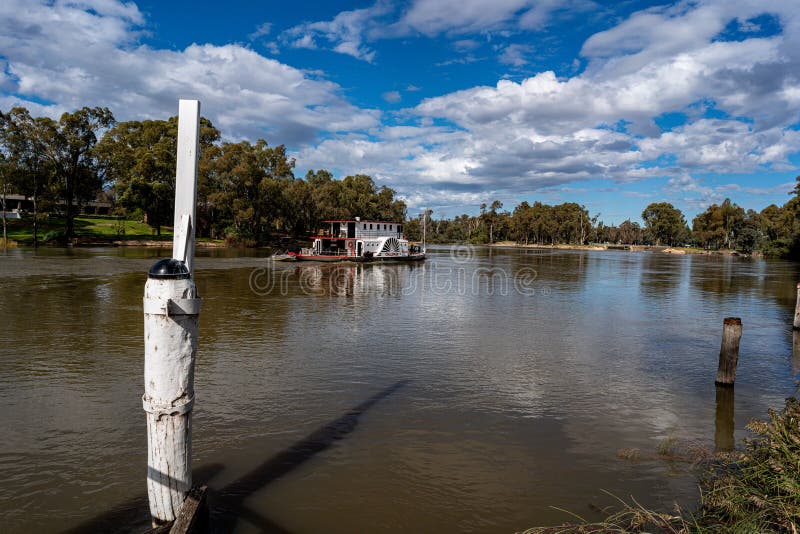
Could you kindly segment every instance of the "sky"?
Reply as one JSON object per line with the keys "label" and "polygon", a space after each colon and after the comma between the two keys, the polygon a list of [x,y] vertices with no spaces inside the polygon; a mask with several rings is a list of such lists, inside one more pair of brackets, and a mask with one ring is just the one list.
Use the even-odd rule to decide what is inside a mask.
{"label": "sky", "polygon": [[339,178],[361,172],[394,189],[409,205],[409,216],[429,207],[436,218],[479,213],[480,205],[498,199],[510,211],[520,202],[578,202],[609,225],[639,219],[647,203],[667,201],[681,209],[689,221],[708,206],[728,198],[750,210],[787,202],[800,170],[800,0],[704,0],[675,2],[583,0],[448,0],[285,2],[233,0],[226,1],[4,0],[0,4],[0,111],[22,104],[35,115],[53,116],[85,106],[109,106],[118,121],[168,118],[176,114],[179,98],[195,98],[226,141],[265,139],[272,146],[284,144],[296,161],[296,177],[312,169],[327,169]]}

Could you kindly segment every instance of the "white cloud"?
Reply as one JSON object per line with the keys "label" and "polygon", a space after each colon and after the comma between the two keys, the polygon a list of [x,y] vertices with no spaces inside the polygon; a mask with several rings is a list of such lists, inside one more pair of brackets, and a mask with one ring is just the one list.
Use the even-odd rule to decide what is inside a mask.
{"label": "white cloud", "polygon": [[555,15],[572,16],[592,8],[596,8],[596,4],[588,0],[415,0],[394,27],[399,33],[418,32],[428,36],[438,35],[443,33],[454,34],[481,33],[512,28],[516,29],[539,30],[545,29]]}
{"label": "white cloud", "polygon": [[259,38],[270,34],[272,29],[272,23],[266,22],[258,26],[255,32],[252,33],[248,36],[250,40],[254,40]]}
{"label": "white cloud", "polygon": [[392,103],[396,103],[400,101],[402,97],[398,91],[389,91],[382,94],[382,98],[387,102]]}
{"label": "white cloud", "polygon": [[452,43],[453,48],[459,52],[465,52],[474,50],[480,47],[481,43],[473,39],[464,39],[460,40],[457,40]]}
{"label": "white cloud", "polygon": [[[510,35],[512,31],[544,31],[555,17],[566,18],[573,17],[599,7],[591,0],[413,0],[404,12],[399,13],[393,4],[387,0],[379,0],[369,8],[343,11],[330,20],[300,24],[285,31],[281,36],[282,42],[291,46],[308,48],[317,47],[320,40],[328,43],[332,50],[372,63],[376,56],[372,43],[379,40],[421,34],[432,37],[442,34],[459,35],[478,33],[490,35],[494,32],[504,36]],[[472,38],[455,40],[452,44],[457,51],[464,53],[478,48],[481,44]],[[457,59],[443,64],[461,63]]]}
{"label": "white cloud", "polygon": [[431,36],[446,32],[465,33],[488,31],[499,28],[517,15],[530,4],[530,0],[416,0],[396,25],[406,31],[416,31],[426,35]]}
{"label": "white cloud", "polygon": [[[379,111],[360,109],[346,102],[337,84],[314,78],[302,71],[265,57],[239,45],[192,45],[181,51],[156,50],[136,43],[141,17],[131,3],[114,6],[114,2],[35,4],[18,0],[8,0],[0,4],[0,50],[7,60],[14,93],[32,98],[3,96],[0,105],[7,108],[16,103],[27,106],[35,112],[53,115],[85,105],[104,105],[115,111],[118,119],[164,117],[175,115],[178,98],[196,97],[202,101],[204,113],[230,137],[267,137],[271,142],[294,144],[312,141],[320,132],[337,132],[368,128],[378,124]],[[52,106],[36,105],[41,100],[53,102]]]}
{"label": "white cloud", "polygon": [[498,59],[501,63],[518,67],[524,66],[530,62],[525,58],[530,55],[534,50],[532,46],[521,44],[510,44],[502,49],[502,51]]}
{"label": "white cloud", "polygon": [[292,47],[315,48],[318,40],[323,40],[329,44],[334,51],[351,56],[371,63],[375,58],[375,51],[366,44],[369,32],[379,26],[379,19],[393,11],[390,4],[381,0],[371,7],[367,8],[340,12],[331,20],[306,23],[291,28],[281,33],[281,39]]}

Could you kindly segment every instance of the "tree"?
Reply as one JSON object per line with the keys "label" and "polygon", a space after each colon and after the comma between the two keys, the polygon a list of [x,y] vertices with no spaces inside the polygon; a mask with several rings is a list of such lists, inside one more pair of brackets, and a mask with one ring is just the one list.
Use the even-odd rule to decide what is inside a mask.
{"label": "tree", "polygon": [[617,241],[626,244],[638,244],[642,242],[643,238],[643,232],[641,227],[638,222],[633,222],[628,219],[619,225],[617,235]]}
{"label": "tree", "polygon": [[38,213],[39,199],[43,191],[51,172],[45,153],[44,138],[44,132],[49,119],[41,118],[32,118],[27,109],[22,107],[14,107],[6,114],[0,113],[0,146],[5,155],[7,168],[6,185],[11,186],[19,193],[31,198],[33,206],[33,233],[34,247],[38,246]]}
{"label": "tree", "polygon": [[247,242],[262,243],[278,228],[282,214],[286,213],[283,191],[293,179],[294,160],[286,157],[285,146],[270,148],[265,140],[260,140],[253,144],[245,141],[238,143],[226,143],[210,148],[209,175],[212,191],[208,197],[210,203],[214,205],[226,235]]}
{"label": "tree", "polygon": [[737,248],[738,240],[747,220],[745,210],[734,203],[727,198],[721,205],[713,204],[707,208],[705,212],[697,215],[693,221],[693,236],[696,242],[705,248]]}
{"label": "tree", "polygon": [[489,231],[489,242],[490,244],[494,242],[494,229],[500,220],[498,212],[503,207],[503,203],[498,200],[494,200],[489,207],[487,212],[485,203],[481,205],[481,218],[488,227]]}
{"label": "tree", "polygon": [[[174,206],[177,140],[177,116],[167,120],[129,121],[116,124],[105,134],[96,147],[95,152],[109,182],[113,183],[118,202],[123,208],[144,213],[147,221],[160,237],[161,227],[172,223]],[[204,160],[208,149],[219,137],[219,133],[207,118],[200,118],[200,161],[198,173],[198,219],[205,215],[207,191],[207,166]]]}
{"label": "tree", "polygon": [[652,203],[646,207],[642,214],[642,218],[645,224],[645,228],[657,246],[664,242],[671,246],[676,244],[684,237],[688,234],[688,228],[684,217],[681,211],[668,202],[663,202],[659,203]]}
{"label": "tree", "polygon": [[82,203],[95,197],[102,186],[103,181],[94,149],[97,142],[97,133],[113,124],[114,118],[110,110],[98,107],[92,108],[84,107],[74,112],[62,114],[58,122],[46,118],[41,120],[37,129],[47,159],[52,167],[52,189],[65,202],[65,237],[68,239],[74,236],[74,219]]}
{"label": "tree", "polygon": [[11,166],[3,152],[0,152],[0,211],[2,211],[3,246],[4,248],[8,245],[7,232],[6,207],[6,198],[9,180],[12,170]]}

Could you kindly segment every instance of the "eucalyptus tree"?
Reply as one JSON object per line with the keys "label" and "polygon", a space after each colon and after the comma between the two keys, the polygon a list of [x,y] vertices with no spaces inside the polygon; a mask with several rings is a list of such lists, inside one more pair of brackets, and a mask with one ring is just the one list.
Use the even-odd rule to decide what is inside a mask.
{"label": "eucalyptus tree", "polygon": [[688,228],[684,217],[681,211],[668,202],[650,203],[642,213],[642,218],[645,224],[645,228],[656,245],[665,243],[671,246],[676,244],[688,235]]}
{"label": "eucalyptus tree", "polygon": [[[108,182],[112,184],[119,205],[127,210],[143,213],[149,225],[160,235],[162,226],[170,226],[174,207],[177,139],[178,125],[176,116],[166,120],[126,121],[118,123],[108,130],[98,144],[95,151]],[[207,205],[204,201],[207,194],[207,167],[204,157],[210,146],[219,139],[219,133],[205,117],[200,120],[200,152],[201,158],[198,174],[198,213],[201,218]]]}
{"label": "eucalyptus tree", "polygon": [[[713,204],[704,211],[696,216],[693,221],[693,237],[696,242],[705,248],[737,248],[739,239],[744,230],[748,220],[745,210],[728,199],[720,204]],[[752,235],[747,237],[752,240]]]}
{"label": "eucalyptus tree", "polygon": [[99,132],[111,126],[114,122],[114,116],[108,108],[94,107],[84,107],[71,113],[66,111],[57,122],[46,117],[38,121],[35,130],[37,142],[41,142],[48,164],[52,167],[51,186],[54,193],[64,201],[65,237],[69,239],[74,236],[74,220],[82,203],[95,197],[102,187],[103,179],[100,166],[94,150]]}
{"label": "eucalyptus tree", "polygon": [[49,119],[32,117],[25,107],[14,107],[7,113],[0,112],[0,146],[5,158],[5,185],[12,188],[17,192],[32,199],[33,245],[38,247],[38,211],[40,198],[46,190],[52,169],[46,154],[45,130],[49,124]]}
{"label": "eucalyptus tree", "polygon": [[287,158],[284,146],[272,148],[262,139],[253,144],[245,141],[238,143],[225,143],[210,149],[209,172],[209,184],[211,191],[207,198],[215,209],[225,234],[248,242],[263,243],[273,232],[281,228],[281,215],[287,212],[284,191],[294,179],[293,173],[294,159]]}

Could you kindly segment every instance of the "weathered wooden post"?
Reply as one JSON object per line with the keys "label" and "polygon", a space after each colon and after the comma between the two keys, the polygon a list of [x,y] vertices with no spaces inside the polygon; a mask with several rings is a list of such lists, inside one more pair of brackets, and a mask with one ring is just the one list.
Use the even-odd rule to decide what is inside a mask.
{"label": "weathered wooden post", "polygon": [[735,381],[736,369],[738,361],[739,349],[740,341],[742,333],[742,324],[740,318],[729,317],[724,319],[722,341],[719,359],[717,378],[714,384],[722,386],[733,386]]}
{"label": "weathered wooden post", "polygon": [[797,294],[795,311],[793,325],[794,330],[800,330],[800,282],[797,285]]}
{"label": "weathered wooden post", "polygon": [[145,392],[142,399],[147,416],[148,440],[148,465],[147,482],[150,510],[154,526],[174,521],[191,486],[191,413],[194,402],[194,372],[198,338],[198,323],[201,300],[193,280],[193,266],[197,165],[199,133],[199,101],[181,100],[179,104],[179,118],[173,258],[159,260],[150,268],[144,294],[145,377]]}

